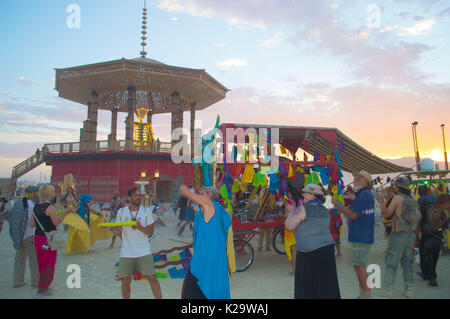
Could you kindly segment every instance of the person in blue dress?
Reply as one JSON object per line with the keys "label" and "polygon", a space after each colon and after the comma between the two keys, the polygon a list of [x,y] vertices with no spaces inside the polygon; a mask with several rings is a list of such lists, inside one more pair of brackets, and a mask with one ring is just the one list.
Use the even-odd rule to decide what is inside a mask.
{"label": "person in blue dress", "polygon": [[200,209],[195,215],[194,220],[193,243],[193,248],[194,252],[183,284],[182,295],[182,299],[230,299],[230,293],[228,271],[228,261],[226,248],[228,229],[231,225],[231,218],[229,214],[221,204],[217,201],[220,195],[215,187],[202,187],[199,194],[191,192],[188,187],[183,185],[180,189],[181,195],[200,205]]}

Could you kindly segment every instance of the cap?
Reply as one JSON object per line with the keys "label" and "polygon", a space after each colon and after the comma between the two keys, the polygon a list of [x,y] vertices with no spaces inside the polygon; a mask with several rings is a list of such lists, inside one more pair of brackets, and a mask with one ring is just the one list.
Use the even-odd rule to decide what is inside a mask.
{"label": "cap", "polygon": [[319,186],[315,184],[309,184],[303,188],[302,192],[307,193],[309,193],[315,195],[324,195],[324,193],[320,186]]}
{"label": "cap", "polygon": [[399,188],[403,188],[404,189],[409,190],[409,186],[410,182],[409,182],[408,178],[401,176],[396,179],[396,183]]}

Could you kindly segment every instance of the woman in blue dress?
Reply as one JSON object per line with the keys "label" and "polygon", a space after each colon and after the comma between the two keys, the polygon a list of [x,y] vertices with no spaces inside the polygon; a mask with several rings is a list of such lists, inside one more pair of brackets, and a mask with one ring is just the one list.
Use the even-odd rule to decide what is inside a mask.
{"label": "woman in blue dress", "polygon": [[183,286],[182,295],[182,299],[230,299],[230,293],[228,271],[228,261],[226,248],[228,229],[231,225],[231,218],[229,214],[218,201],[220,195],[215,187],[204,187],[200,189],[200,194],[192,193],[184,184],[180,189],[181,195],[200,205],[200,210],[195,215],[194,219],[193,248],[194,252],[185,279]]}

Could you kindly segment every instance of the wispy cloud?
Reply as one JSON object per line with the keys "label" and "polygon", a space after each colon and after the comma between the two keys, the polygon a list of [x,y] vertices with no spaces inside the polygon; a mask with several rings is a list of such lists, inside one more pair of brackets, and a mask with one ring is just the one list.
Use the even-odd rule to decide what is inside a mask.
{"label": "wispy cloud", "polygon": [[28,85],[36,83],[36,81],[31,79],[26,78],[23,76],[18,76],[20,77],[16,80],[20,83],[23,84]]}
{"label": "wispy cloud", "polygon": [[259,47],[273,47],[277,45],[279,43],[286,39],[286,36],[282,33],[277,33],[273,38],[266,40],[262,41],[259,45]]}
{"label": "wispy cloud", "polygon": [[218,67],[224,70],[228,70],[233,67],[244,67],[248,65],[248,62],[244,59],[230,58],[223,61],[218,62],[218,64],[216,65],[220,66]]}
{"label": "wispy cloud", "polygon": [[401,32],[398,34],[401,36],[413,35],[413,36],[417,35],[421,35],[425,36],[429,34],[431,29],[432,29],[435,22],[433,19],[426,19],[428,20],[423,20],[414,24],[412,27],[400,27]]}
{"label": "wispy cloud", "polygon": [[196,16],[207,18],[211,18],[215,16],[215,12],[211,9],[203,8],[195,4],[195,2],[191,1],[168,0],[164,0],[159,3],[158,7],[163,10],[170,12],[184,13]]}
{"label": "wispy cloud", "polygon": [[213,43],[212,46],[218,48],[222,48],[226,47],[226,42],[215,42],[217,43]]}

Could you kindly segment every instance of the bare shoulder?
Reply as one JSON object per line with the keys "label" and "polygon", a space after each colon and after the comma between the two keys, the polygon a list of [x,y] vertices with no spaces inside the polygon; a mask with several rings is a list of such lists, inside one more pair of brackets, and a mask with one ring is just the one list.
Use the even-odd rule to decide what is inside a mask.
{"label": "bare shoulder", "polygon": [[400,195],[398,195],[398,194],[394,196],[392,201],[398,204],[402,203],[404,201],[404,197]]}
{"label": "bare shoulder", "polygon": [[49,216],[55,214],[56,214],[56,210],[55,206],[51,204],[51,205],[48,206],[46,210],[46,215]]}

